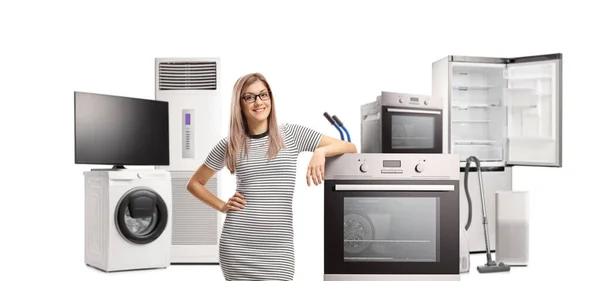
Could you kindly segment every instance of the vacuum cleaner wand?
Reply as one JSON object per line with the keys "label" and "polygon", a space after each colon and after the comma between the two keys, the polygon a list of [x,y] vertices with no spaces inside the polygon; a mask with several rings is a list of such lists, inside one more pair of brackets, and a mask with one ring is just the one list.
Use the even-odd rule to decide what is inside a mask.
{"label": "vacuum cleaner wand", "polygon": [[349,133],[345,126],[343,124],[341,120],[335,115],[332,117],[335,122],[336,122],[338,126],[342,128],[346,134],[349,143],[350,142],[351,142],[350,134]]}
{"label": "vacuum cleaner wand", "polygon": [[334,120],[327,112],[324,112],[324,116],[338,131],[340,135],[341,140],[344,140],[344,135],[343,133]]}
{"label": "vacuum cleaner wand", "polygon": [[[466,173],[468,173],[469,165],[471,161],[475,162],[478,174],[479,180],[481,198],[483,218],[484,233],[485,239],[486,248],[487,264],[477,267],[478,273],[488,273],[503,272],[510,271],[510,267],[501,262],[497,263],[493,260],[492,260],[489,243],[489,235],[487,213],[486,209],[484,189],[479,159],[474,156],[467,157]],[[465,180],[469,180],[467,179],[465,173]]]}

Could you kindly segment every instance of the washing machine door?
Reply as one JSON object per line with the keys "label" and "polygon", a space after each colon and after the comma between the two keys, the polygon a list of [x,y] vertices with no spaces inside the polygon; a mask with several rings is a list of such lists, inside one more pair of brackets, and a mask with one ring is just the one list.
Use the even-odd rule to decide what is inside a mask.
{"label": "washing machine door", "polygon": [[135,188],[123,195],[116,207],[115,217],[116,227],[118,231],[124,239],[134,244],[148,244],[159,238],[166,228],[168,217],[168,212],[166,204],[158,193],[148,188]]}

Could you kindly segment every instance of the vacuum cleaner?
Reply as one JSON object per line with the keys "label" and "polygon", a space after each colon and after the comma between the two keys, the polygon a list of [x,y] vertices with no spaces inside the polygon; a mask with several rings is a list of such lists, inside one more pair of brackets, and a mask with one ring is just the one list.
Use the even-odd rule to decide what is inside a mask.
{"label": "vacuum cleaner", "polygon": [[341,140],[345,140],[343,131],[342,130],[346,133],[347,139],[348,142],[352,142],[351,141],[350,135],[347,129],[339,118],[335,115],[334,114],[332,118],[327,112],[324,112],[324,116],[338,131],[340,135]]}
{"label": "vacuum cleaner", "polygon": [[[461,232],[461,240],[464,232],[464,241],[460,241],[461,245],[468,245],[466,230],[470,227],[472,215],[472,204],[469,192],[468,191],[468,175],[471,162],[475,162],[479,180],[481,198],[483,218],[483,223],[486,249],[487,263],[484,265],[476,267],[479,273],[485,273],[506,272],[510,271],[510,267],[502,262],[498,263],[496,261],[492,260],[489,243],[489,239],[487,215],[485,201],[484,189],[479,159],[474,156],[469,156],[466,161],[464,184],[469,208],[469,213],[467,223],[465,227]],[[461,271],[463,267],[461,254]],[[470,263],[469,259],[467,258],[466,262]]]}

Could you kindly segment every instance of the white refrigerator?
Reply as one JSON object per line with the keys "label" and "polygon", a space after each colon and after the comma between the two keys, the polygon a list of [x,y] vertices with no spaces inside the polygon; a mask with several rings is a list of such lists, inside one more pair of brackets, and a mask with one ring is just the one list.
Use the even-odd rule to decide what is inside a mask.
{"label": "white refrigerator", "polygon": [[[497,191],[512,191],[512,169],[516,166],[562,167],[562,53],[533,56],[512,58],[476,57],[472,56],[448,56],[433,63],[432,84],[432,96],[442,96],[444,121],[444,143],[449,143],[448,152],[460,154],[461,166],[460,196],[461,200],[461,223],[464,228],[469,221],[469,206],[464,186],[465,159],[470,156],[476,156],[481,162],[491,250],[496,250],[495,195]],[[475,169],[475,163],[471,163],[468,178],[468,188],[471,199],[471,208],[470,225],[467,232],[469,250],[472,254],[486,251],[478,176]]]}

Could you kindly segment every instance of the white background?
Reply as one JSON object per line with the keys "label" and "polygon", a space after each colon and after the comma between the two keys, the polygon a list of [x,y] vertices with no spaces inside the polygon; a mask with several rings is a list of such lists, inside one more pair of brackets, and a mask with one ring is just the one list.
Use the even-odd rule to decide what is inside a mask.
{"label": "white background", "polygon": [[[531,191],[531,228],[530,267],[514,268],[507,274],[479,275],[474,267],[485,262],[483,256],[472,256],[472,272],[462,276],[462,280],[530,280],[534,277],[583,278],[596,275],[598,247],[597,237],[598,191],[596,160],[599,156],[597,140],[591,136],[597,129],[599,63],[597,33],[600,22],[594,9],[574,1],[551,3],[547,1],[439,1],[412,1],[408,4],[383,5],[370,1],[362,3],[310,3],[283,4],[278,1],[247,1],[236,3],[201,4],[200,2],[100,1],[20,1],[16,4],[0,4],[0,130],[0,218],[0,280],[160,280],[223,280],[218,266],[173,266],[168,269],[105,274],[84,265],[83,171],[94,167],[75,165],[73,151],[73,90],[86,91],[152,99],[154,95],[154,58],[159,57],[222,57],[223,124],[205,124],[222,127],[225,137],[231,89],[238,76],[258,70],[267,76],[276,96],[280,122],[293,122],[309,126],[333,137],[339,137],[338,132],[321,116],[325,110],[342,118],[357,143],[360,135],[359,105],[373,100],[381,90],[427,94],[431,93],[431,62],[448,55],[497,56],[522,56],[560,52],[564,54],[563,101],[563,168],[514,168],[514,189]],[[295,202],[296,280],[323,280],[323,211],[321,187],[307,187],[303,178],[310,153],[300,157]],[[235,188],[233,177],[225,175],[228,195]]]}

